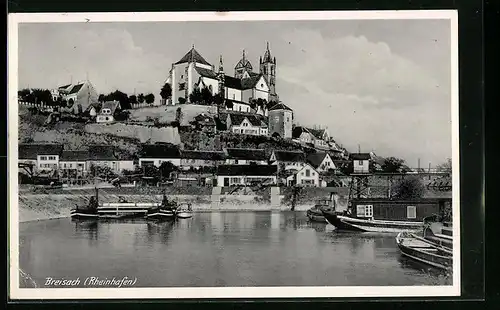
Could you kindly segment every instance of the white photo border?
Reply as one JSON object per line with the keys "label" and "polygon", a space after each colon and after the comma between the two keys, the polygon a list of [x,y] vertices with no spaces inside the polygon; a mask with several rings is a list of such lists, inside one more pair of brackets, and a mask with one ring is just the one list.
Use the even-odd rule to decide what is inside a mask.
{"label": "white photo border", "polygon": [[[173,299],[256,298],[370,297],[431,297],[460,296],[461,281],[460,232],[460,167],[459,153],[458,48],[458,12],[454,10],[407,10],[405,11],[322,11],[210,12],[162,12],[148,13],[144,12],[116,13],[20,13],[8,15],[8,150],[8,188],[9,250],[8,257],[10,261],[9,296],[12,300],[55,299],[65,300],[74,299]],[[453,235],[453,284],[448,286],[323,286],[319,287],[309,286],[304,287],[294,286],[268,287],[204,287],[168,288],[19,288],[19,224],[18,201],[18,104],[17,100],[18,80],[18,24],[27,23],[143,22],[182,21],[267,21],[290,20],[296,21],[313,20],[379,20],[381,19],[419,19],[423,20],[442,19],[450,19],[451,39],[451,109],[452,141],[452,181]]]}

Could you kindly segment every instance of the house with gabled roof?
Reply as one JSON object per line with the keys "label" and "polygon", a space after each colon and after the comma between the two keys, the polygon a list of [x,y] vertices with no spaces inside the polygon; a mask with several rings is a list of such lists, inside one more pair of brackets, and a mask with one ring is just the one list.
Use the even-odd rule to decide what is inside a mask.
{"label": "house with gabled roof", "polygon": [[134,170],[134,159],[124,157],[118,153],[115,147],[111,145],[89,145],[88,150],[87,169],[90,170],[92,166],[109,167],[113,172],[119,173],[125,170]]}
{"label": "house with gabled roof", "polygon": [[217,131],[217,124],[213,116],[203,113],[202,113],[194,117],[194,118],[190,123],[194,128],[200,131],[216,133]]}
{"label": "house with gabled roof", "polygon": [[89,159],[89,150],[63,150],[62,154],[59,161],[59,168],[62,170],[68,170],[75,171],[83,173],[88,171],[88,167],[87,163]]}
{"label": "house with gabled roof", "polygon": [[279,170],[281,166],[286,170],[302,168],[306,162],[306,157],[304,152],[300,151],[275,150],[274,150],[271,155],[269,160],[270,164],[279,166],[278,167]]}
{"label": "house with gabled roof", "polygon": [[60,144],[48,143],[22,143],[18,145],[18,158],[19,162],[32,164],[37,170],[53,170],[57,169],[59,165],[59,161],[64,149],[64,145]]}
{"label": "house with gabled roof", "polygon": [[321,187],[320,177],[320,173],[313,167],[310,164],[306,163],[302,166],[297,169],[291,169],[287,171],[286,184],[288,186],[293,186],[314,187]]}
{"label": "house with gabled roof", "polygon": [[158,143],[156,144],[143,144],[139,153],[139,166],[141,167],[149,165],[153,165],[159,168],[163,162],[170,162],[179,168],[181,165],[181,152],[178,146],[170,144]]}
{"label": "house with gabled roof", "polygon": [[102,104],[100,110],[97,112],[96,117],[96,122],[99,123],[111,123],[115,121],[115,115],[121,111],[121,106],[119,101],[107,101],[103,103]]}
{"label": "house with gabled roof", "polygon": [[268,158],[264,149],[237,148],[227,148],[223,151],[225,151],[225,159],[226,157],[225,163],[229,165],[245,165],[249,164],[266,165],[268,164]]}
{"label": "house with gabled roof", "polygon": [[273,185],[277,183],[277,166],[271,165],[258,165],[251,164],[247,165],[222,165],[217,167],[217,186],[229,187],[230,186],[249,186],[257,184],[262,184]]}
{"label": "house with gabled roof", "polygon": [[238,134],[255,135],[259,135],[268,136],[268,126],[265,121],[265,118],[259,116],[254,114],[246,113],[227,113],[226,126],[228,131]]}
{"label": "house with gabled roof", "polygon": [[79,114],[84,112],[88,109],[89,105],[95,102],[98,102],[98,94],[93,86],[90,81],[86,80],[87,81],[82,81],[75,84],[68,84],[58,87],[57,91],[52,91],[52,95],[54,96],[58,93],[61,99],[67,101],[67,110],[69,110],[76,114]]}
{"label": "house with gabled roof", "polygon": [[325,172],[331,170],[331,169],[336,170],[337,168],[334,162],[329,154],[325,152],[316,152],[314,153],[310,153],[307,157],[307,162],[319,172]]}

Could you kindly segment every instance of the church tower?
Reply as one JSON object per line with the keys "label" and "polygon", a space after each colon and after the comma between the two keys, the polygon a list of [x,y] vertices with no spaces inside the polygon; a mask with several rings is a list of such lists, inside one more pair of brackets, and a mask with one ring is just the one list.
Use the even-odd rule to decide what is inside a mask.
{"label": "church tower", "polygon": [[272,58],[269,48],[269,44],[267,41],[267,46],[266,51],[263,58],[260,58],[260,73],[265,76],[265,77],[268,82],[270,89],[270,100],[277,100],[276,89],[275,91],[276,75],[276,58]]}
{"label": "church tower", "polygon": [[[236,64],[234,77],[240,79],[247,77],[249,77],[251,72],[252,72],[253,68],[249,60],[247,58],[246,60],[245,50],[243,50],[243,52],[242,59]],[[247,74],[244,73],[246,72]]]}
{"label": "church tower", "polygon": [[219,67],[217,75],[218,83],[218,92],[219,96],[222,101],[225,97],[225,76],[223,66],[223,62],[222,55],[220,55]]}

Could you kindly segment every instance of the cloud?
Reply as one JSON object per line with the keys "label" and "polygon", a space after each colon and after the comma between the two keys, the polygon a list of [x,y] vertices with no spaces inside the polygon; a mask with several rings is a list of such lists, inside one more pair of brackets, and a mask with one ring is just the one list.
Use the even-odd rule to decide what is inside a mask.
{"label": "cloud", "polygon": [[[73,82],[86,79],[87,74],[99,93],[105,93],[118,89],[131,94],[135,88],[137,92],[152,92],[156,95],[161,87],[172,61],[168,57],[151,50],[146,50],[135,44],[134,40],[130,33],[123,29],[107,28],[101,28],[97,31],[88,29],[73,29],[69,27],[65,27],[56,31],[38,31],[32,28],[22,33],[20,37],[20,58],[19,71],[23,79],[22,84],[29,84],[49,88],[68,83],[72,77]],[[40,44],[45,45],[41,49]]]}
{"label": "cloud", "polygon": [[441,154],[451,154],[450,99],[444,87],[439,87],[439,81],[417,64],[392,52],[388,45],[382,42],[371,42],[363,36],[349,36],[338,38],[323,38],[319,32],[303,30],[295,30],[284,36],[284,40],[290,42],[287,52],[287,58],[278,64],[278,74],[277,89],[281,99],[294,109],[296,122],[308,126],[319,125],[328,127],[331,135],[350,150],[356,150],[359,143],[364,151],[373,150],[383,156],[401,156],[411,165],[416,165],[418,158],[436,163],[444,160]]}

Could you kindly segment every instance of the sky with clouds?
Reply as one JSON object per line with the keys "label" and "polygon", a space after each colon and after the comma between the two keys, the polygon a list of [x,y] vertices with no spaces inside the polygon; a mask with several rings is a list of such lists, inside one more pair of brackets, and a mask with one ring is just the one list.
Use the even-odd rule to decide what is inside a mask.
{"label": "sky with clouds", "polygon": [[127,93],[154,93],[158,98],[160,89],[167,76],[172,63],[180,59],[193,45],[207,61],[217,66],[219,55],[223,54],[225,74],[231,74],[244,49],[256,72],[259,59],[269,42],[272,56],[277,58],[277,75],[276,88],[281,100],[295,110],[295,121],[301,125],[310,126],[318,125],[327,126],[333,138],[349,150],[373,151],[382,156],[394,156],[404,158],[409,166],[416,167],[420,157],[421,166],[426,167],[430,161],[433,166],[451,156],[451,48],[449,20],[340,20],[332,21],[173,22],[21,24],[19,28],[19,87],[51,88],[89,78],[99,93],[106,93],[118,89]]}

